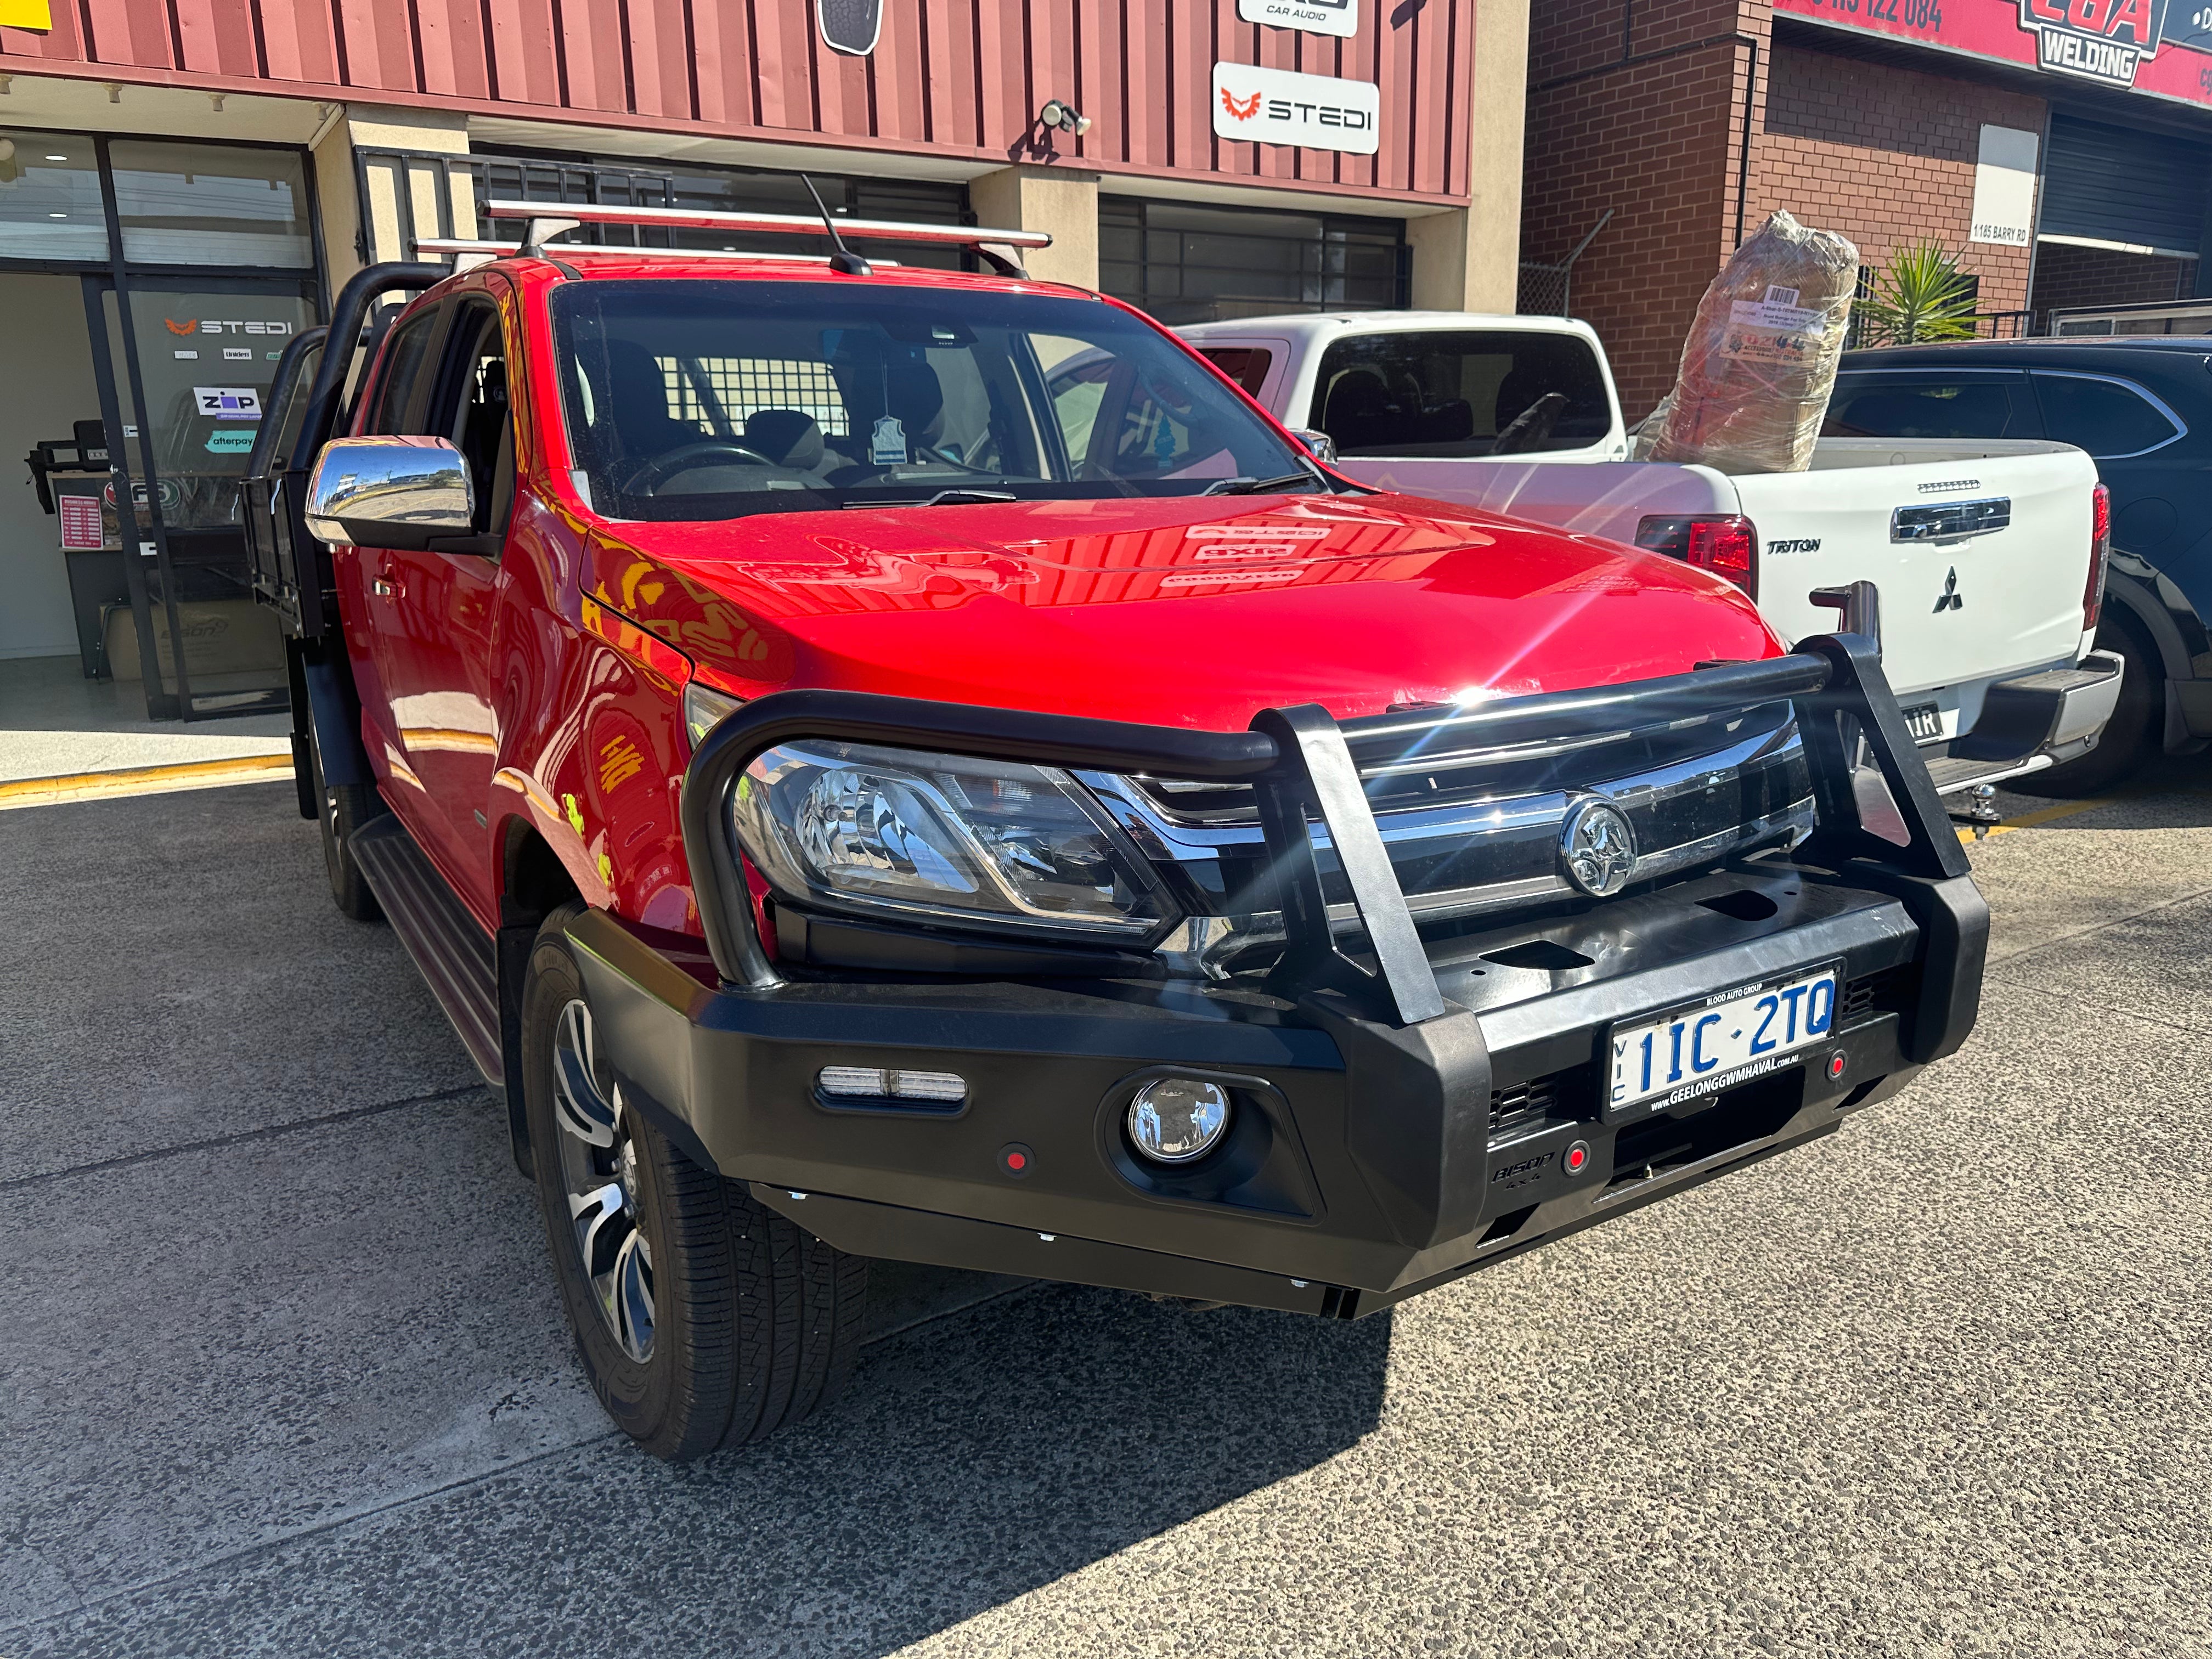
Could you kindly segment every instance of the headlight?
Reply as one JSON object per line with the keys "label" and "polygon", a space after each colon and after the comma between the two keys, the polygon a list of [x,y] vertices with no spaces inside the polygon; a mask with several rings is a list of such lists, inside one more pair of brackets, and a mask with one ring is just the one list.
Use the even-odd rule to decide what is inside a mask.
{"label": "headlight", "polygon": [[738,841],[771,887],[784,897],[848,911],[1136,945],[1165,928],[1178,914],[1139,853],[1080,787],[1058,769],[823,740],[782,744],[761,754],[738,780],[731,811]]}

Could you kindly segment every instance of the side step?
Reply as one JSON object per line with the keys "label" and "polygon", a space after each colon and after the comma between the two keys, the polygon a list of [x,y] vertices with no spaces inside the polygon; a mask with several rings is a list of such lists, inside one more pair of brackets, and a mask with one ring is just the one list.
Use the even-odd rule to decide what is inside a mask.
{"label": "side step", "polygon": [[396,817],[387,812],[358,829],[346,842],[387,916],[488,1084],[504,1086],[495,939],[481,927]]}

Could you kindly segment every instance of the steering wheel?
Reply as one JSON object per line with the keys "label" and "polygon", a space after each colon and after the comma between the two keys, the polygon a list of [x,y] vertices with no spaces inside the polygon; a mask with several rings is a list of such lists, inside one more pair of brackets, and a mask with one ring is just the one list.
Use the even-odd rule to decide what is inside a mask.
{"label": "steering wheel", "polygon": [[737,441],[716,438],[690,443],[641,463],[622,486],[628,494],[649,494],[669,477],[692,466],[708,454],[736,459],[741,464],[781,469],[783,464]]}

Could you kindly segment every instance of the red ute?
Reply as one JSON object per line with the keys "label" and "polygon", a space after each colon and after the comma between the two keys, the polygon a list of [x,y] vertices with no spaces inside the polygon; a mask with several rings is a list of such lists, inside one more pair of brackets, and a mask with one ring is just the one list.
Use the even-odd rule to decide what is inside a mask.
{"label": "red ute", "polygon": [[[833,1394],[860,1339],[866,1257],[899,1258],[1352,1317],[1832,1125],[1961,1042],[1972,1021],[1985,916],[1867,642],[1844,636],[1786,653],[1741,592],[1679,560],[1351,484],[1149,319],[1102,296],[1009,275],[557,247],[468,270],[379,266],[340,297],[333,337],[352,339],[379,292],[427,288],[389,326],[349,400],[349,356],[295,346],[253,465],[255,557],[293,639],[303,810],[319,817],[340,907],[394,922],[489,1079],[503,1085],[584,1361],[611,1413],[652,1451],[682,1457],[768,1431]],[[1856,816],[1887,790],[1880,837]]]}

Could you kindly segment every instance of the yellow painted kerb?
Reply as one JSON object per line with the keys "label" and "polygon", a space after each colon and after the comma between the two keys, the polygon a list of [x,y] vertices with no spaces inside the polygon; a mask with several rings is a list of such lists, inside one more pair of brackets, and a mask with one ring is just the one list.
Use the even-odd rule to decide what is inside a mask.
{"label": "yellow painted kerb", "polygon": [[52,28],[51,0],[0,0],[0,27],[17,27],[49,33]]}
{"label": "yellow painted kerb", "polygon": [[0,809],[54,804],[111,796],[153,793],[270,780],[276,775],[289,775],[293,768],[290,756],[280,754],[246,757],[97,773],[70,775],[0,782]]}

